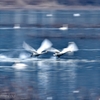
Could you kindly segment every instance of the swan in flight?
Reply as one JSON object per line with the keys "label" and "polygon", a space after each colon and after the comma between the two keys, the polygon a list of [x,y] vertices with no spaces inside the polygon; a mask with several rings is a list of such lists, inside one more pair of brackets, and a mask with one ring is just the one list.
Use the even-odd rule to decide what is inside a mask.
{"label": "swan in flight", "polygon": [[34,56],[38,56],[42,54],[47,53],[47,49],[51,48],[52,44],[48,39],[45,39],[41,44],[41,46],[36,50],[28,44],[25,42],[23,42],[23,48],[28,51],[32,53],[31,57]]}
{"label": "swan in flight", "polygon": [[75,52],[79,50],[78,49],[77,45],[73,42],[69,42],[68,47],[63,49],[61,50],[63,51],[59,51],[59,50],[52,47],[47,51],[49,51],[55,53],[53,55],[59,58],[61,56],[65,54],[65,53],[69,53],[67,54],[71,55]]}

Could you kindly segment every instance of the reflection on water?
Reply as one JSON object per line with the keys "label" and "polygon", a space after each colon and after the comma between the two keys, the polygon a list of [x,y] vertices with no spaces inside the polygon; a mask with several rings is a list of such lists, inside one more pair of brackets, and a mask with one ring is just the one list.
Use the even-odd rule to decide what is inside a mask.
{"label": "reflection on water", "polygon": [[[72,59],[66,60],[56,60],[44,59],[45,60],[40,60],[36,61],[34,60],[30,62],[25,62],[28,66],[24,69],[19,70],[12,68],[12,66],[8,66],[9,64],[4,62],[5,66],[0,66],[0,81],[0,87],[1,95],[10,95],[11,98],[23,99],[32,100],[86,100],[96,100],[96,98],[99,98],[99,93],[98,93],[100,90],[98,87],[100,87],[99,82],[99,77],[98,77],[100,69],[98,65],[100,63],[98,62],[95,64],[94,62],[90,63],[91,62],[85,62],[81,60],[70,60]],[[9,65],[13,65],[13,63],[9,62],[11,64]],[[92,68],[90,67],[88,66],[92,66]],[[97,66],[97,68],[94,67]],[[92,78],[90,76],[91,74]],[[6,97],[1,97],[4,98]],[[13,94],[13,98],[12,96]]]}

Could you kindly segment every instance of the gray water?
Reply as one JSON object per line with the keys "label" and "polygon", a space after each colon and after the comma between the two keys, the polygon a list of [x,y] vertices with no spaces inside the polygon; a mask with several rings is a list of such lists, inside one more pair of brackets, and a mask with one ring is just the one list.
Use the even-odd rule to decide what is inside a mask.
{"label": "gray water", "polygon": [[[98,24],[99,26],[100,22],[100,11],[98,10],[30,10],[18,9],[20,10],[16,9],[18,10],[7,10],[9,11],[4,10],[0,10],[0,24],[8,24],[6,25],[11,24],[9,25],[16,24],[21,24],[22,26],[26,26],[27,24],[32,25],[36,24],[39,25],[46,25],[45,27],[47,27],[47,25],[51,26],[54,24],[70,24],[83,25],[81,24],[86,25],[92,25],[90,24],[94,25]],[[80,14],[80,16],[74,16],[74,14]]]}

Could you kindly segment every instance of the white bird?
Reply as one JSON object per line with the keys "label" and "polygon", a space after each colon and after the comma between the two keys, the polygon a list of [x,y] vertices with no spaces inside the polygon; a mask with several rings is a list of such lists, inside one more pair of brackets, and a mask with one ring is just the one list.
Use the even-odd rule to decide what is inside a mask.
{"label": "white bird", "polygon": [[68,25],[63,25],[63,26],[58,29],[60,30],[68,30]]}
{"label": "white bird", "polygon": [[38,56],[42,54],[47,53],[47,49],[51,48],[52,44],[48,39],[45,39],[41,44],[41,46],[36,50],[28,44],[25,42],[23,44],[23,48],[28,51],[32,53],[31,57],[34,56]]}
{"label": "white bird", "polygon": [[18,24],[14,24],[16,25],[12,28],[16,29],[20,29],[20,25]]}
{"label": "white bird", "polygon": [[78,49],[77,45],[73,42],[69,42],[68,47],[63,49],[61,50],[63,51],[59,51],[59,50],[52,47],[47,51],[49,51],[55,53],[52,55],[59,57],[66,53],[71,54],[72,54],[77,51],[78,51]]}

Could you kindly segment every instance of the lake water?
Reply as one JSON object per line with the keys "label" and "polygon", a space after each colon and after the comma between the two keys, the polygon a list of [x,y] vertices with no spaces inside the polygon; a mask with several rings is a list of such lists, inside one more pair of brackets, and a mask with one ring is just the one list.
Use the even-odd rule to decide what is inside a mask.
{"label": "lake water", "polygon": [[[7,27],[2,27],[4,28],[0,28],[0,98],[6,98],[6,100],[13,98],[12,100],[99,100],[100,98],[100,39],[98,38],[91,38],[65,37],[50,37],[44,35],[44,33],[51,34],[49,33],[55,34],[60,33],[64,35],[67,32],[75,36],[74,32],[75,33],[79,33],[81,32],[84,34],[88,33],[89,34],[99,33],[100,28],[96,29],[92,28],[86,29],[85,28],[81,30],[76,28],[75,30],[74,28],[68,29],[64,34],[64,31],[59,31],[58,29],[42,28],[25,28],[15,29]],[[67,47],[68,43],[72,41],[76,43],[79,48],[79,51],[74,53],[74,55],[70,55],[66,54],[62,56],[59,60],[54,58],[52,53],[48,53],[40,56],[37,58],[30,58],[30,53],[24,50],[22,46],[22,45],[24,41],[26,42],[36,49],[38,49],[41,43],[45,38],[49,39],[53,44],[53,48],[54,47],[60,50],[61,50],[66,47]],[[17,69],[12,67],[15,61],[20,61],[28,66],[23,69]],[[39,36],[36,34],[41,34],[44,36],[42,37]],[[24,55],[28,57],[23,59]],[[34,36],[33,33],[37,35],[37,36]]]}

